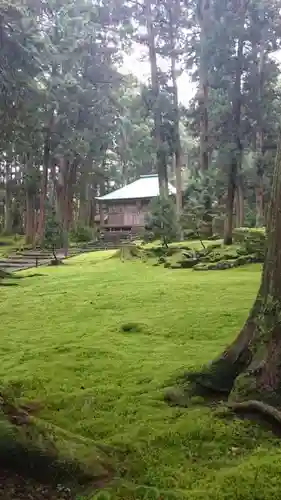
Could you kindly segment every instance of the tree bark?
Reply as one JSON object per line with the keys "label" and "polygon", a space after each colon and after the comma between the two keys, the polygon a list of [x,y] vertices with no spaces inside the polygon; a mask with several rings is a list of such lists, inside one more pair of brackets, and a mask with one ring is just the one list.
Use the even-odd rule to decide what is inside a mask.
{"label": "tree bark", "polygon": [[233,220],[234,201],[236,189],[238,172],[241,170],[242,155],[241,130],[240,132],[241,124],[241,107],[242,103],[241,88],[241,83],[243,68],[243,60],[244,40],[240,37],[237,47],[236,64],[235,79],[233,88],[232,103],[232,149],[230,152],[230,162],[228,178],[227,205],[224,239],[224,244],[228,245],[232,244]]}
{"label": "tree bark", "polygon": [[25,238],[26,244],[33,244],[35,235],[35,217],[34,198],[34,194],[29,192],[27,189],[26,194],[26,211]]}
{"label": "tree bark", "polygon": [[48,175],[51,159],[51,136],[53,131],[54,121],[54,110],[52,110],[49,122],[47,127],[44,144],[43,163],[43,168],[41,184],[41,188],[39,200],[39,212],[37,234],[37,242],[40,246],[42,244],[44,236],[45,222],[45,216],[47,196],[48,179]]}
{"label": "tree bark", "polygon": [[237,180],[236,199],[236,226],[239,227],[244,227],[245,213],[244,198],[243,181],[240,175],[240,179],[238,176]]}
{"label": "tree bark", "polygon": [[[265,49],[264,36],[262,32],[260,47],[259,60],[257,63],[257,80],[258,84],[257,93],[258,102],[256,140],[256,172],[257,180],[255,192],[256,194],[256,227],[263,227],[265,222],[264,211],[264,183],[263,179],[264,173],[264,148],[263,111],[263,100],[264,78],[265,54]],[[261,14],[263,21],[264,15],[263,10]]]}
{"label": "tree bark", "polygon": [[257,401],[265,404],[255,404],[256,408],[262,408],[263,413],[273,414],[271,406],[281,410],[281,325],[280,321],[281,311],[281,244],[280,240],[281,228],[281,139],[280,139],[275,168],[270,202],[267,233],[268,237],[268,243],[265,261],[262,274],[261,283],[257,297],[246,322],[235,341],[209,366],[193,377],[196,384],[217,392],[224,392],[229,395],[229,401],[234,404],[234,408],[240,409],[235,403],[250,401],[243,406],[244,411],[248,409]]}
{"label": "tree bark", "polygon": [[224,233],[224,245],[232,245],[233,219],[234,203],[236,188],[237,161],[233,156],[232,162],[228,176],[228,186],[227,190],[226,209],[226,215]]}
{"label": "tree bark", "polygon": [[207,172],[209,165],[209,157],[208,146],[209,140],[208,107],[208,93],[209,89],[208,84],[208,70],[207,47],[207,35],[210,25],[210,18],[209,14],[210,6],[210,0],[199,0],[197,10],[200,29],[200,50],[199,73],[199,84],[198,101],[200,113],[200,167],[202,172]]}
{"label": "tree bark", "polygon": [[168,198],[168,182],[167,167],[166,154],[162,138],[161,130],[162,126],[162,118],[160,106],[160,89],[157,65],[157,59],[155,39],[152,10],[151,4],[151,0],[146,0],[146,16],[147,36],[149,55],[153,101],[154,136],[155,136],[157,160],[157,168],[160,196],[164,198]]}
{"label": "tree bark", "polygon": [[176,42],[177,30],[175,16],[173,12],[173,8],[169,8],[168,11],[169,20],[171,64],[172,93],[173,97],[174,131],[174,144],[175,166],[176,201],[176,212],[179,225],[180,223],[182,212],[182,151],[180,133],[180,118],[178,94],[177,75],[176,65],[177,61]]}
{"label": "tree bark", "polygon": [[4,229],[4,233],[8,235],[12,233],[13,229],[13,224],[12,203],[12,196],[10,182],[10,164],[7,163],[5,169],[5,212]]}
{"label": "tree bark", "polygon": [[68,235],[71,225],[73,221],[73,205],[74,187],[76,183],[77,172],[78,162],[78,158],[74,158],[74,161],[69,161],[66,157],[62,157],[60,161],[59,174],[59,178],[57,184],[57,195],[59,210],[61,226],[62,226],[64,250],[66,257],[68,253]]}

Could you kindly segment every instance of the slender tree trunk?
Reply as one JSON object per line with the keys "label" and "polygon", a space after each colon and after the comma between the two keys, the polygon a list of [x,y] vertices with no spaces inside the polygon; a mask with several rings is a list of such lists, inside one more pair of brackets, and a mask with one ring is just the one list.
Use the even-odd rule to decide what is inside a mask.
{"label": "slender tree trunk", "polygon": [[[101,201],[99,206],[100,214],[100,228],[103,229],[105,224],[105,220],[104,207],[102,202]],[[105,186],[104,179],[102,179],[100,183],[100,196],[103,196],[105,193]]]}
{"label": "slender tree trunk", "polygon": [[[256,226],[259,227],[263,226],[265,222],[264,211],[264,183],[263,179],[264,173],[264,141],[263,118],[263,99],[264,77],[265,55],[265,49],[264,36],[262,35],[258,65],[258,76],[257,74],[258,87],[257,91],[258,97],[258,113],[256,137],[256,170],[257,182],[255,191],[256,195]],[[264,13],[261,14],[264,18]]]}
{"label": "slender tree trunk", "polygon": [[237,199],[237,227],[244,227],[245,213],[244,198],[243,181],[241,177],[237,179],[237,180],[236,201]]}
{"label": "slender tree trunk", "polygon": [[35,240],[36,232],[35,208],[36,192],[36,181],[34,177],[35,169],[33,164],[33,160],[32,156],[28,153],[26,153],[25,158],[25,172],[26,176],[25,183],[25,205],[23,209],[25,212],[25,238],[26,244],[33,244]]}
{"label": "slender tree trunk", "polygon": [[97,193],[97,187],[96,183],[95,183],[90,186],[89,185],[88,204],[88,208],[89,220],[88,225],[91,227],[95,227],[96,223],[95,218],[97,214],[97,199],[96,201]]}
{"label": "slender tree trunk", "polygon": [[209,51],[208,42],[211,23],[210,16],[211,0],[198,0],[197,5],[197,15],[200,28],[200,48],[199,71],[199,88],[197,98],[199,107],[200,125],[200,168],[201,172],[204,177],[205,187],[206,194],[205,192],[204,202],[205,212],[203,215],[204,222],[210,224],[210,234],[212,233],[211,220],[210,214],[212,206],[212,201],[209,189],[209,180],[208,176],[210,151],[209,150],[209,118],[208,114],[209,100]]}
{"label": "slender tree trunk", "polygon": [[4,228],[4,232],[8,235],[12,233],[13,229],[13,224],[12,203],[12,196],[10,182],[10,164],[7,163],[5,169],[5,215]]}
{"label": "slender tree trunk", "polygon": [[48,178],[48,174],[50,165],[51,157],[51,137],[53,129],[54,121],[54,112],[52,109],[51,114],[48,126],[46,132],[44,144],[43,164],[43,168],[41,184],[41,188],[39,202],[39,213],[37,233],[37,242],[40,246],[42,244],[44,236],[45,222],[45,215],[47,196]]}
{"label": "slender tree trunk", "polygon": [[235,193],[236,181],[237,165],[236,160],[234,157],[233,159],[228,177],[227,199],[226,200],[226,216],[224,232],[224,245],[232,245],[233,220],[234,205]]}
{"label": "slender tree trunk", "polygon": [[[175,38],[177,33],[176,24],[172,9],[168,10],[169,17],[170,39],[171,61],[171,67],[172,89],[173,96],[174,118],[174,128],[175,142],[174,146],[175,156],[175,161],[176,207],[177,218],[179,226],[180,226],[182,211],[182,151],[180,135],[180,118],[178,96],[177,74],[176,67],[177,56],[176,51],[176,42]],[[182,240],[182,233],[181,238]]]}
{"label": "slender tree trunk", "polygon": [[207,34],[210,27],[210,17],[209,13],[210,7],[210,0],[198,0],[198,9],[197,9],[200,28],[200,50],[199,73],[199,84],[198,101],[200,113],[200,165],[201,171],[206,173],[208,171],[209,163],[209,135],[208,112],[208,93],[209,89],[208,82],[208,58],[207,54],[208,42],[208,38]]}
{"label": "slender tree trunk", "polygon": [[60,161],[59,177],[58,181],[57,190],[57,196],[59,204],[60,221],[62,226],[64,247],[64,252],[67,257],[68,251],[68,236],[70,228],[73,222],[73,203],[74,187],[76,183],[78,159],[74,159],[71,163],[66,157],[62,157]]}
{"label": "slender tree trunk", "polygon": [[33,244],[34,239],[35,235],[35,219],[34,198],[34,194],[30,192],[27,189],[26,194],[26,211],[25,238],[26,244]]}
{"label": "slender tree trunk", "polygon": [[87,182],[80,190],[79,204],[78,217],[79,224],[82,226],[89,226],[89,202],[88,198],[87,193],[89,190],[89,186]]}
{"label": "slender tree trunk", "polygon": [[152,11],[151,0],[146,0],[146,18],[147,32],[149,55],[153,101],[154,132],[157,156],[157,171],[158,175],[160,196],[165,198],[168,197],[168,184],[167,167],[166,154],[162,138],[161,130],[162,126],[162,118],[160,106],[160,95],[159,80],[157,66],[157,59]]}
{"label": "slender tree trunk", "polygon": [[233,220],[234,201],[237,182],[237,177],[238,173],[241,169],[242,155],[242,145],[240,136],[241,134],[240,127],[241,129],[241,83],[243,68],[243,57],[244,43],[243,39],[239,39],[238,41],[236,63],[236,72],[232,98],[232,149],[230,153],[231,158],[230,162],[228,178],[227,203],[224,239],[224,244],[228,245],[232,244]]}
{"label": "slender tree trunk", "polygon": [[[268,244],[259,291],[257,297],[246,322],[235,341],[210,365],[199,374],[192,377],[194,382],[209,389],[230,394],[229,399],[234,408],[246,410],[253,408],[280,420],[281,413],[274,411],[273,407],[281,408],[281,325],[280,321],[281,309],[281,243],[280,239],[281,229],[281,138],[280,140],[273,181],[269,211],[267,234],[268,234]],[[247,402],[240,405],[240,401]]]}

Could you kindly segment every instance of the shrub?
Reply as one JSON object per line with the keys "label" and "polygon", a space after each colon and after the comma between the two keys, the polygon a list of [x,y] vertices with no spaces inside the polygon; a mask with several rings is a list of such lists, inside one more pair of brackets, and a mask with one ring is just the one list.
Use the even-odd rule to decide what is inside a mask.
{"label": "shrub", "polygon": [[174,202],[170,199],[162,198],[159,197],[152,200],[149,206],[149,212],[146,219],[146,229],[150,235],[153,234],[155,240],[160,239],[163,245],[163,246],[167,247],[169,242],[171,242],[177,239],[179,232]]}
{"label": "shrub", "polygon": [[262,262],[265,258],[266,242],[266,234],[264,228],[238,228],[233,231],[234,242],[241,244],[244,249],[246,254],[255,254],[258,260]]}
{"label": "shrub", "polygon": [[56,211],[51,207],[47,212],[46,217],[45,230],[44,235],[43,246],[48,249],[52,250],[53,255],[54,257],[54,261],[57,261],[56,253],[57,249],[61,248],[63,244],[63,233],[61,225],[57,218]]}
{"label": "shrub", "polygon": [[184,240],[195,240],[199,238],[198,234],[192,229],[184,229],[183,232]]}
{"label": "shrub", "polygon": [[88,227],[79,225],[76,226],[76,227],[71,230],[70,237],[73,242],[78,243],[88,242],[92,240],[94,236],[95,232],[93,228]]}

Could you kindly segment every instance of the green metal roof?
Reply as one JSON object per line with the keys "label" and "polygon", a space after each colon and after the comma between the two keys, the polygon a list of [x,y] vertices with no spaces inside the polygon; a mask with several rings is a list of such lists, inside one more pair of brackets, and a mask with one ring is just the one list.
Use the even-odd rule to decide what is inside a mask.
{"label": "green metal roof", "polygon": [[[155,174],[140,176],[140,178],[133,182],[123,187],[101,197],[96,198],[101,201],[107,201],[136,199],[140,199],[153,198],[159,196],[159,189],[158,176],[159,175]],[[176,189],[172,184],[168,183],[169,194],[176,194]]]}

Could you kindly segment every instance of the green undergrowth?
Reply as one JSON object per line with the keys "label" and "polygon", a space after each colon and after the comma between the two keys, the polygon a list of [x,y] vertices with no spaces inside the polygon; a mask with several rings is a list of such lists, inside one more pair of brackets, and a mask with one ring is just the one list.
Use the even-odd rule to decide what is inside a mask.
{"label": "green undergrowth", "polygon": [[106,481],[110,476],[113,469],[113,463],[109,453],[106,453],[91,440],[64,430],[46,421],[31,415],[23,417],[24,412],[19,410],[18,416],[13,415],[11,422],[6,413],[0,412],[0,465],[8,467],[25,475],[34,477],[38,480],[56,485],[61,483],[68,484],[72,487],[78,489],[102,480]]}
{"label": "green undergrowth", "polygon": [[[40,268],[38,278],[18,280],[18,286],[1,289],[0,318],[1,383],[19,405],[33,401],[39,402],[34,420],[48,430],[46,436],[55,436],[56,448],[62,456],[71,455],[72,460],[82,464],[86,461],[93,472],[100,461],[98,450],[113,468],[103,484],[103,491],[83,498],[115,500],[238,500],[279,500],[281,495],[280,474],[281,453],[279,441],[270,432],[246,420],[221,418],[211,406],[203,406],[195,402],[188,408],[171,407],[163,401],[166,388],[184,371],[195,371],[212,359],[234,338],[245,319],[257,290],[260,278],[260,266],[251,265],[219,273],[197,273],[190,270],[180,270],[176,272],[136,260],[125,262],[112,256],[114,252],[96,252],[69,259],[64,266],[54,268]],[[95,464],[88,463],[92,455]]]}
{"label": "green undergrowth", "polygon": [[16,235],[8,236],[0,235],[0,258],[4,258],[8,256],[11,253],[15,251],[20,250],[25,247],[24,242],[24,237],[22,236]]}
{"label": "green undergrowth", "polygon": [[[142,246],[132,244],[127,246],[127,258],[140,258],[143,260],[149,260],[154,265],[164,265],[165,268],[178,269],[188,269],[192,268],[196,271],[224,270],[242,266],[253,263],[260,263],[264,261],[265,249],[265,235],[264,231],[256,230],[247,231],[248,228],[240,228],[237,232],[241,231],[243,238],[239,243],[237,242],[230,246],[224,246],[221,240],[214,241],[208,240],[204,242],[196,241],[179,242],[172,244],[167,248],[160,245],[151,244]],[[120,252],[115,255],[120,255]]]}

